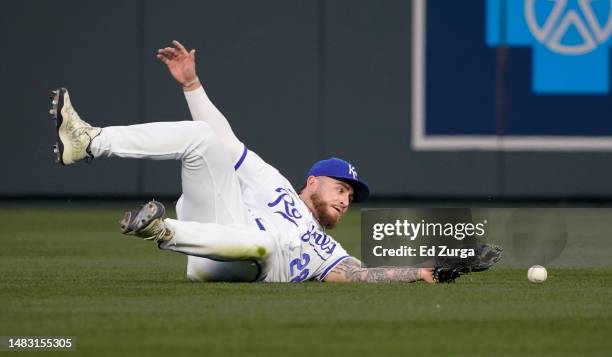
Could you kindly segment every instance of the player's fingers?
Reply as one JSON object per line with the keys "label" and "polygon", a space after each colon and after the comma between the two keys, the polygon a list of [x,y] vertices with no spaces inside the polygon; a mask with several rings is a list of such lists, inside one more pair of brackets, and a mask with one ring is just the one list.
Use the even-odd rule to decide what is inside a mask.
{"label": "player's fingers", "polygon": [[181,54],[188,54],[188,52],[183,45],[179,42],[175,40],[172,41],[172,42],[175,47],[179,52]]}
{"label": "player's fingers", "polygon": [[157,54],[157,56],[155,56],[165,64],[168,64],[169,61],[168,58],[167,58],[161,54]]}
{"label": "player's fingers", "polygon": [[163,49],[162,48],[161,53],[170,59],[177,57],[176,51],[174,49],[167,47]]}
{"label": "player's fingers", "polygon": [[172,55],[175,57],[180,57],[184,55],[182,52],[176,49],[172,49]]}
{"label": "player's fingers", "polygon": [[194,49],[192,49],[189,54],[189,55],[191,58],[191,59],[195,61],[195,56],[196,50]]}
{"label": "player's fingers", "polygon": [[160,56],[167,60],[168,60],[172,59],[172,55],[173,54],[169,53],[163,49],[159,49],[161,50],[158,50],[158,56]]}

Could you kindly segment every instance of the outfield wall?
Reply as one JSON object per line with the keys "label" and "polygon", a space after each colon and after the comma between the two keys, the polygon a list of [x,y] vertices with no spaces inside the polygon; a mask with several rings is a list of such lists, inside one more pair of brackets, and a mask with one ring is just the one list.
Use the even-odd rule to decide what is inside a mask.
{"label": "outfield wall", "polygon": [[[97,125],[116,125],[191,119],[182,92],[155,57],[156,50],[176,38],[197,51],[199,73],[211,98],[229,119],[239,137],[298,186],[303,182],[303,175],[315,160],[333,155],[353,160],[375,195],[413,197],[473,197],[612,198],[612,170],[610,149],[605,144],[591,148],[564,146],[572,131],[561,133],[561,148],[512,149],[495,140],[490,148],[450,143],[441,145],[415,145],[415,89],[426,94],[427,117],[425,134],[466,135],[468,144],[480,142],[484,137],[515,135],[512,118],[525,118],[529,124],[545,118],[542,128],[557,128],[573,120],[591,124],[575,127],[590,142],[606,141],[611,121],[609,93],[571,95],[531,94],[528,75],[531,71],[530,48],[510,48],[505,54],[484,40],[485,9],[495,2],[474,1],[465,9],[453,0],[429,2],[426,18],[425,64],[441,70],[423,74],[428,88],[416,86],[411,74],[418,48],[412,45],[416,32],[412,17],[415,3],[403,0],[203,1],[120,1],[88,2],[78,1],[6,0],[0,13],[0,36],[3,46],[1,61],[3,118],[0,122],[1,148],[5,158],[0,187],[0,196],[43,196],[90,195],[171,196],[180,194],[179,163],[108,159],[61,169],[54,163],[51,147],[55,140],[48,114],[47,91],[60,85],[71,89],[76,107],[83,117]],[[554,109],[559,102],[566,106],[557,114]],[[531,106],[540,108],[530,117]],[[475,117],[485,124],[468,122]],[[477,107],[476,112],[461,111]]]}

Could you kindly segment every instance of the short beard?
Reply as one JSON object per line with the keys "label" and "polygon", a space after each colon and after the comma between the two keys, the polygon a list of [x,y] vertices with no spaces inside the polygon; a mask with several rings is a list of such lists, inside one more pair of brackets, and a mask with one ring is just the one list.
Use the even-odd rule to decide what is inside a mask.
{"label": "short beard", "polygon": [[320,197],[317,193],[313,193],[310,198],[313,204],[314,212],[313,212],[315,216],[321,225],[327,229],[332,229],[338,224],[340,220],[340,216],[333,216],[329,215],[327,209],[329,205],[325,202],[322,201]]}

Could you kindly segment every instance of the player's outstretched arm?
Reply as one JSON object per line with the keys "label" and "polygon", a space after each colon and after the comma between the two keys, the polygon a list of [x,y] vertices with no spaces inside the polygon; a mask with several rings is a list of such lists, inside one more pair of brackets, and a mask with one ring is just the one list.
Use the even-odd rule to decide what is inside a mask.
{"label": "player's outstretched arm", "polygon": [[372,283],[383,282],[413,282],[421,280],[431,283],[434,282],[431,268],[397,267],[389,267],[369,268],[363,267],[360,261],[354,257],[350,257],[339,263],[326,277],[324,281],[329,282],[368,282]]}
{"label": "player's outstretched arm", "polygon": [[195,57],[196,52],[194,48],[189,52],[179,41],[172,41],[173,47],[167,47],[158,50],[157,58],[165,64],[173,78],[183,87],[184,92],[193,120],[206,122],[210,125],[213,131],[224,145],[230,152],[234,161],[237,161],[243,153],[244,146],[234,134],[229,123],[222,113],[215,106],[208,97],[201,84],[196,72]]}

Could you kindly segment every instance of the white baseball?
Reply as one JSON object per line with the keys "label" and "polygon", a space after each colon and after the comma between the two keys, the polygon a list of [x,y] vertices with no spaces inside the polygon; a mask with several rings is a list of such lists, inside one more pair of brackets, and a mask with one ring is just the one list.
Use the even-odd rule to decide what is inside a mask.
{"label": "white baseball", "polygon": [[543,266],[537,265],[533,265],[535,266],[530,267],[528,271],[527,276],[528,280],[533,283],[543,283],[547,278],[547,270]]}

